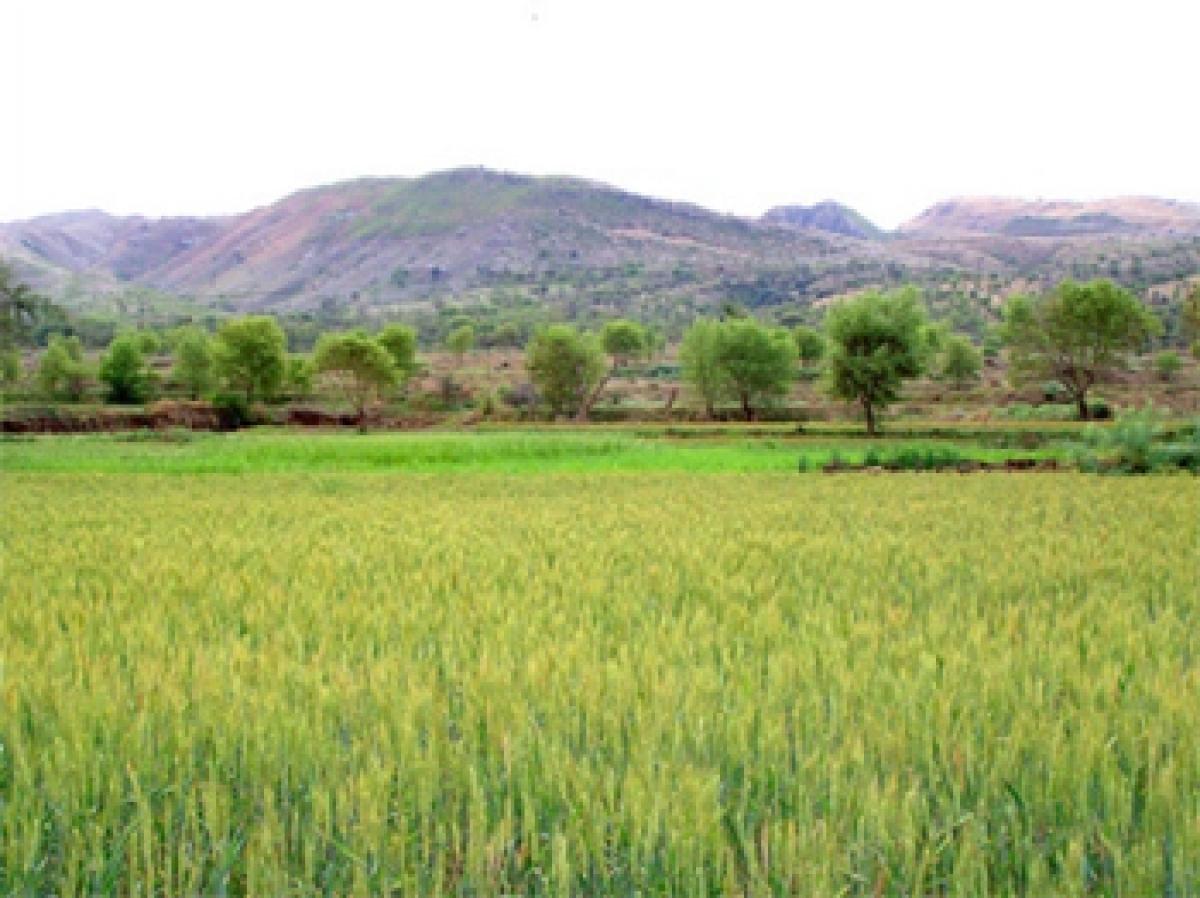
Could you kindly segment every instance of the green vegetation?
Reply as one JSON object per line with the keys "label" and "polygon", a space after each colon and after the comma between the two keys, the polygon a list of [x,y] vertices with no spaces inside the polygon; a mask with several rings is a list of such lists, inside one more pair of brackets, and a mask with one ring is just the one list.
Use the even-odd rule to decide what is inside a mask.
{"label": "green vegetation", "polygon": [[1128,357],[1161,330],[1161,323],[1133,295],[1108,281],[1099,280],[1084,284],[1065,281],[1051,293],[1036,301],[1020,296],[1012,298],[1005,307],[1005,336],[1009,346],[1010,376],[1017,382],[1052,380],[1060,385],[1075,404],[1081,421],[1089,418],[1088,393],[1095,384],[1102,382],[1114,371],[1128,366]]}
{"label": "green vegetation", "polygon": [[37,377],[38,385],[43,395],[47,398],[77,401],[83,396],[90,373],[84,360],[82,342],[76,337],[63,337],[55,335],[51,340],[38,365]]}
{"label": "green vegetation", "polygon": [[594,337],[579,332],[569,325],[552,325],[535,334],[527,349],[526,367],[541,394],[541,398],[554,414],[569,414],[582,410],[586,413],[586,399],[601,381],[605,367],[602,347]]}
{"label": "green vegetation", "polygon": [[222,324],[216,335],[215,359],[218,374],[248,402],[269,399],[277,394],[282,385],[287,366],[287,348],[286,337],[274,318],[267,316],[247,316],[243,318],[228,320]]}
{"label": "green vegetation", "polygon": [[144,356],[147,347],[157,348],[158,344],[144,339],[144,334],[126,333],[115,338],[101,359],[97,378],[107,386],[107,401],[118,404],[134,404],[144,402],[150,397],[153,381]]}
{"label": "green vegetation", "polygon": [[172,346],[175,362],[172,374],[174,379],[191,399],[197,400],[211,391],[216,383],[216,364],[211,339],[207,333],[200,328],[192,326],[180,329],[173,334]]}
{"label": "green vegetation", "polygon": [[898,399],[903,381],[921,374],[927,348],[924,312],[914,291],[906,290],[888,294],[868,293],[841,303],[831,309],[827,317],[826,330],[829,346],[827,358],[828,387],[833,396],[858,403],[862,407],[868,434],[877,432],[877,411]]}
{"label": "green vegetation", "polygon": [[714,435],[674,428],[642,434],[635,431],[610,430],[486,431],[475,433],[368,434],[330,433],[303,434],[265,429],[226,434],[178,431],[20,438],[0,442],[0,471],[127,473],[265,473],[347,471],[400,471],[438,473],[486,471],[520,474],[670,471],[705,473],[771,471],[785,473],[802,469],[815,470],[834,460],[857,465],[912,452],[923,453],[949,445],[966,460],[989,461],[1054,454],[1052,449],[1035,452],[1005,449],[995,440],[918,439],[887,443],[831,437],[798,438],[784,430],[770,435],[734,430]]}
{"label": "green vegetation", "polygon": [[360,425],[364,424],[368,403],[382,392],[396,383],[397,371],[392,355],[379,341],[362,332],[352,332],[343,334],[325,334],[318,343],[313,358],[313,371],[319,375],[333,376],[341,381],[341,388],[348,396],[356,412]]}
{"label": "green vegetation", "polygon": [[843,476],[651,474],[608,478],[599,490],[593,477],[317,475],[230,478],[8,474],[0,530],[6,569],[0,587],[2,784],[0,892],[10,894],[815,895],[1182,895],[1200,877],[1195,633],[1197,606],[1200,487],[1190,478]]}

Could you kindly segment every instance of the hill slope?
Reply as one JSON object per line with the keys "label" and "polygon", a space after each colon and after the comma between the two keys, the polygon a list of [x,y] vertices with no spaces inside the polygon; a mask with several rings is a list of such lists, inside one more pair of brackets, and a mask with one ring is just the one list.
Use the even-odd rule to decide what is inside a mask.
{"label": "hill slope", "polygon": [[826,201],[810,206],[796,205],[778,206],[771,209],[763,215],[761,220],[765,223],[826,232],[861,239],[876,239],[885,235],[883,231],[855,210],[834,201]]}
{"label": "hill slope", "polygon": [[1011,237],[1072,237],[1110,235],[1174,236],[1200,234],[1200,206],[1155,198],[1133,197],[1084,202],[1026,200],[982,197],[953,199],[935,205],[902,226],[900,232],[908,236],[939,237],[982,234]]}
{"label": "hill slope", "polygon": [[843,288],[848,267],[867,275],[884,270],[885,254],[836,235],[800,231],[722,215],[691,205],[654,200],[590,182],[561,178],[535,178],[477,169],[460,169],[413,179],[367,179],[301,191],[274,204],[226,219],[117,219],[95,212],[72,213],[0,226],[0,252],[65,272],[146,285],[180,295],[231,302],[240,307],[307,308],[329,298],[385,304],[485,287],[537,284],[592,284],[634,271],[649,281],[700,284],[762,278],[764,271],[805,269],[803,289],[828,276],[827,292]]}

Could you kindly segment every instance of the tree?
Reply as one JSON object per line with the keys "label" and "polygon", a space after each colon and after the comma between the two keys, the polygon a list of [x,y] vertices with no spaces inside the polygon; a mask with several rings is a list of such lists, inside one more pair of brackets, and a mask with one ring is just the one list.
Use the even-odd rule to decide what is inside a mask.
{"label": "tree", "polygon": [[88,374],[87,368],[84,362],[82,345],[77,337],[63,337],[55,334],[40,359],[37,376],[39,387],[44,394],[52,398],[64,397],[72,401],[80,401],[86,389]]}
{"label": "tree", "polygon": [[142,350],[143,342],[138,333],[125,333],[117,336],[110,344],[100,362],[98,377],[108,388],[107,401],[120,404],[134,404],[144,402],[149,396],[152,382],[151,375]]}
{"label": "tree", "polygon": [[521,340],[519,328],[513,321],[504,321],[497,325],[492,337],[492,341],[495,346],[505,348],[514,348],[519,347]]}
{"label": "tree", "polygon": [[460,365],[466,353],[472,349],[475,343],[475,332],[473,326],[469,324],[463,324],[454,328],[446,338],[446,348],[456,356]]}
{"label": "tree", "polygon": [[267,316],[248,316],[225,321],[218,330],[214,350],[217,372],[233,389],[242,392],[247,402],[269,399],[277,393],[283,381],[286,368],[286,336],[274,318]]}
{"label": "tree", "polygon": [[20,381],[23,373],[21,355],[17,349],[0,349],[0,383],[10,385]]}
{"label": "tree", "polygon": [[802,365],[807,367],[819,361],[825,353],[825,341],[820,332],[813,328],[799,324],[792,332],[793,338],[797,348],[798,356]]}
{"label": "tree", "polygon": [[1004,334],[1009,353],[1010,376],[1015,382],[1052,381],[1060,384],[1077,407],[1079,418],[1084,421],[1089,417],[1087,395],[1092,386],[1108,378],[1113,371],[1127,367],[1129,355],[1143,347],[1147,340],[1161,331],[1161,323],[1134,295],[1105,279],[1082,284],[1066,280],[1053,291],[1037,300],[1022,296],[1011,298],[1004,308]]}
{"label": "tree", "polygon": [[968,382],[978,379],[982,366],[983,359],[982,354],[965,335],[958,334],[948,336],[944,342],[938,366],[938,375],[941,379],[948,380],[957,389],[962,389]]}
{"label": "tree", "polygon": [[835,305],[827,315],[825,324],[828,347],[826,365],[827,388],[834,397],[858,403],[862,407],[868,434],[877,433],[877,412],[898,398],[904,380],[919,376],[928,349],[924,310],[915,291],[910,288],[888,293],[869,292]]}
{"label": "tree", "polygon": [[526,367],[545,400],[554,414],[563,414],[578,410],[602,376],[605,367],[602,349],[598,341],[592,336],[579,333],[574,327],[567,325],[552,325],[536,333],[527,348]]}
{"label": "tree", "polygon": [[193,399],[198,399],[213,388],[215,381],[215,361],[211,339],[205,331],[198,327],[187,327],[175,332],[172,343],[175,360],[172,374],[174,379],[187,393]]}
{"label": "tree", "polygon": [[648,347],[648,335],[646,330],[638,323],[624,319],[617,319],[605,323],[600,335],[600,342],[604,352],[610,358],[610,365],[580,406],[577,416],[580,420],[585,420],[607,384],[620,368],[628,366],[633,360],[644,355]]}
{"label": "tree", "polygon": [[418,368],[416,355],[417,343],[417,334],[414,328],[406,325],[392,324],[384,328],[376,338],[392,357],[394,366],[397,371],[398,379],[402,382],[412,376]]}
{"label": "tree", "polygon": [[683,378],[703,401],[707,418],[712,419],[715,414],[715,405],[727,392],[726,376],[718,361],[717,354],[722,324],[714,320],[701,318],[694,322],[684,335],[679,352]]}
{"label": "tree", "polygon": [[135,334],[138,347],[144,356],[151,356],[159,354],[166,347],[160,335],[153,331],[147,330],[138,330]]}
{"label": "tree", "polygon": [[1193,355],[1200,359],[1200,284],[1196,284],[1188,297],[1184,300],[1181,312],[1181,320],[1182,330],[1185,340],[1191,341]]}
{"label": "tree", "polygon": [[360,331],[323,335],[317,343],[312,360],[315,373],[335,376],[341,380],[354,407],[361,427],[365,424],[366,409],[370,400],[395,383],[397,372],[392,355],[379,341]]}
{"label": "tree", "polygon": [[19,281],[10,266],[0,262],[0,349],[6,349],[26,341],[33,326],[38,317],[40,308],[43,302],[27,285]]}
{"label": "tree", "polygon": [[288,357],[285,378],[286,386],[293,396],[302,398],[309,396],[312,392],[314,371],[312,361],[303,355],[293,354]]}
{"label": "tree", "polygon": [[1178,353],[1171,351],[1165,351],[1158,354],[1155,359],[1154,363],[1156,371],[1161,380],[1168,382],[1173,381],[1182,367],[1182,361]]}
{"label": "tree", "polygon": [[722,373],[723,381],[740,403],[746,421],[753,420],[756,406],[768,398],[785,395],[795,375],[796,347],[790,334],[782,329],[768,329],[752,318],[729,319],[719,327],[715,361]]}

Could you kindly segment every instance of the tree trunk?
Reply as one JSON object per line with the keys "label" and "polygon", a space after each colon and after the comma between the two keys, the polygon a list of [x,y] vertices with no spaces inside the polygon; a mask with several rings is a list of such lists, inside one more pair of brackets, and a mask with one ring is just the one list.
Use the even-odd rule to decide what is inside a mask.
{"label": "tree trunk", "polygon": [[1086,400],[1086,394],[1082,393],[1076,397],[1078,420],[1085,421],[1089,420],[1090,412]]}
{"label": "tree trunk", "polygon": [[864,399],[862,402],[865,417],[867,433],[870,436],[875,436],[877,432],[877,426],[874,405],[868,400]]}
{"label": "tree trunk", "polygon": [[750,401],[750,396],[748,392],[741,392],[741,403],[744,416],[746,421],[749,422],[753,421],[754,411]]}
{"label": "tree trunk", "polygon": [[592,407],[597,402],[605,387],[615,371],[615,367],[603,376],[593,391],[584,398],[576,415],[576,421],[581,422],[586,422]]}

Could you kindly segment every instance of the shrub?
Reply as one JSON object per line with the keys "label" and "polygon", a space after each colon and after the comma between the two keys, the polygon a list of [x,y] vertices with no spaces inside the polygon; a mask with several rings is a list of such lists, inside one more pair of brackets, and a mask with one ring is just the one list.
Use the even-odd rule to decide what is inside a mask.
{"label": "shrub", "polygon": [[224,430],[234,430],[252,423],[252,415],[250,405],[244,394],[237,392],[220,392],[213,396],[212,405],[217,415],[220,428]]}

